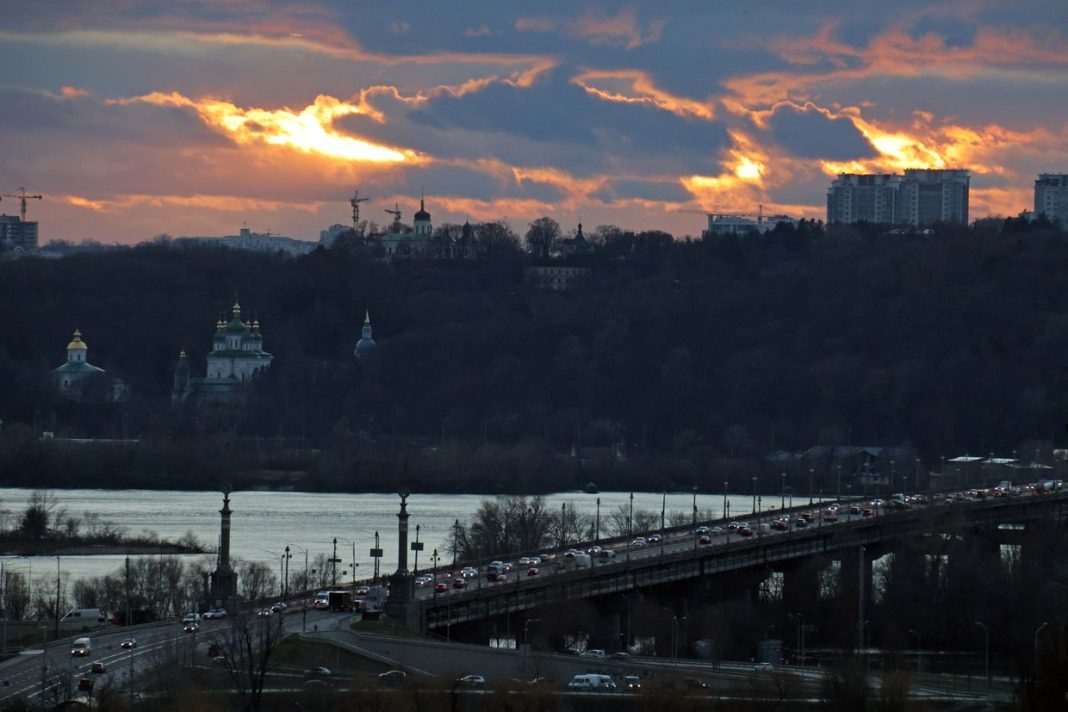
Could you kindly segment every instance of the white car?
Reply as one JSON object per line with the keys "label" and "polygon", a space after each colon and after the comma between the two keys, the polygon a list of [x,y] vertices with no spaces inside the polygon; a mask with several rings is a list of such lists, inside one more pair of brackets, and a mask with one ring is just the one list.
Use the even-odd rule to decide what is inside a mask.
{"label": "white car", "polygon": [[631,543],[631,547],[642,547],[646,546],[648,542],[645,537],[636,537]]}
{"label": "white car", "polygon": [[224,609],[211,609],[200,616],[204,619],[221,619],[227,617],[227,611]]}
{"label": "white car", "polygon": [[606,659],[606,652],[602,649],[588,649],[581,654],[582,657],[588,657],[602,659]]}

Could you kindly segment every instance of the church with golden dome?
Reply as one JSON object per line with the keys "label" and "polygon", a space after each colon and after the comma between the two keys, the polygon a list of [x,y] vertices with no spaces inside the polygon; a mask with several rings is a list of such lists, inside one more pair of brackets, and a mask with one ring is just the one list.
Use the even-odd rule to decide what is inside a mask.
{"label": "church with golden dome", "polygon": [[213,338],[213,350],[206,355],[206,377],[193,379],[187,354],[183,349],[176,367],[171,402],[179,403],[206,400],[229,400],[251,382],[256,374],[267,369],[274,357],[263,350],[263,337],[258,320],[242,321],[240,304],[235,303],[232,308],[232,318],[228,323],[221,318],[216,323]]}
{"label": "church with golden dome", "polygon": [[61,396],[77,400],[81,398],[87,382],[94,376],[103,376],[106,372],[102,369],[91,364],[87,360],[88,346],[82,339],[81,330],[75,329],[71,340],[67,347],[67,362],[53,370],[53,378],[57,392]]}

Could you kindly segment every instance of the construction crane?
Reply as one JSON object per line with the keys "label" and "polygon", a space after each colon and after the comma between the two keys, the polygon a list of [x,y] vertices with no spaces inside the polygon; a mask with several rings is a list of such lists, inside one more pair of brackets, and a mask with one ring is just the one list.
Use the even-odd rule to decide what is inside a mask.
{"label": "construction crane", "polygon": [[[399,228],[401,217],[401,212],[399,209],[399,204],[395,202],[395,208],[391,210],[387,208],[384,211],[394,216],[394,225]],[[394,230],[399,232],[399,230]]]}
{"label": "construction crane", "polygon": [[4,197],[13,198],[19,198],[21,207],[20,213],[22,222],[26,222],[27,206],[27,199],[34,199],[43,200],[43,195],[27,195],[24,187],[19,187],[20,194],[0,194],[0,198]]}
{"label": "construction crane", "polygon": [[355,190],[352,199],[349,201],[352,207],[352,217],[354,230],[358,230],[359,214],[359,203],[368,201],[369,197],[360,198],[359,195],[358,190]]}

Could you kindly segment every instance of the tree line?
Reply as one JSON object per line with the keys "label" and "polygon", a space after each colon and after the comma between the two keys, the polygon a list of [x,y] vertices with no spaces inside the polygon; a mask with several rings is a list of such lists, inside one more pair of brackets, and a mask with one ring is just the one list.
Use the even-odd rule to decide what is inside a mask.
{"label": "tree line", "polygon": [[[932,235],[893,234],[883,226],[783,225],[764,235],[675,239],[668,233],[599,226],[580,239],[546,217],[533,222],[524,242],[500,223],[476,227],[488,246],[474,259],[415,259],[384,263],[352,237],[299,258],[160,243],[49,260],[25,259],[0,263],[0,420],[0,478],[16,484],[33,477],[47,485],[216,486],[223,481],[263,483],[289,472],[288,485],[323,490],[388,490],[404,485],[428,491],[543,492],[580,486],[721,489],[723,480],[745,492],[754,473],[763,492],[778,491],[780,467],[764,460],[773,451],[799,452],[814,445],[872,445],[900,447],[932,468],[943,455],[1010,453],[1037,441],[1048,459],[1066,419],[1068,392],[1062,355],[1068,346],[1068,311],[1058,277],[1068,263],[1066,233],[1047,223],[936,227]],[[274,364],[236,403],[171,407],[170,394],[178,352],[184,348],[200,376],[218,315],[227,312],[235,297],[260,325]],[[82,329],[91,361],[129,384],[129,397],[114,403],[104,390],[78,403],[56,397],[50,377],[74,328]],[[524,276],[535,263],[588,266],[592,276],[580,290],[541,291]],[[64,436],[137,440],[137,448],[97,449],[87,458],[38,438],[46,430]],[[357,363],[351,354],[367,309],[379,347],[373,363]],[[828,491],[835,486],[832,468],[818,466],[815,487]]]}

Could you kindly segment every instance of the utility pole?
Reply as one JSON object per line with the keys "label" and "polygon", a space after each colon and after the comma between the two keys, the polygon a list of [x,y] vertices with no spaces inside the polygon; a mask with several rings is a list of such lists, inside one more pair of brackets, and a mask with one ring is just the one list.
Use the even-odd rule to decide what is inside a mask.
{"label": "utility pole", "polygon": [[865,549],[862,545],[858,550],[858,601],[857,624],[857,647],[858,653],[863,649],[864,645],[864,604],[865,572]]}
{"label": "utility pole", "polygon": [[341,561],[337,555],[337,540],[336,536],[333,540],[333,555],[329,562],[332,564],[332,588],[336,588],[337,584],[337,564]]}

